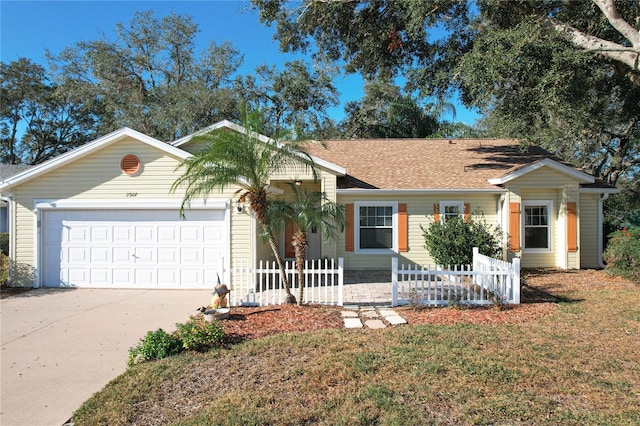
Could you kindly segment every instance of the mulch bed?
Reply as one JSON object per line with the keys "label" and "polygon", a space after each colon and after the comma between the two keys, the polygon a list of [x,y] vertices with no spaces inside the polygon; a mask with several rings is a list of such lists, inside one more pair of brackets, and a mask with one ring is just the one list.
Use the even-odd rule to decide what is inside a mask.
{"label": "mulch bed", "polygon": [[[578,291],[590,291],[612,289],[638,288],[638,285],[622,278],[611,276],[600,270],[578,270],[532,269],[524,272],[522,279],[522,304],[498,307],[455,307],[421,308],[403,307],[395,309],[405,318],[410,325],[427,324],[522,324],[547,316],[556,310],[558,302],[571,301],[572,294]],[[232,307],[229,320],[223,321],[225,331],[231,342],[258,338],[279,333],[308,331],[324,329],[338,329],[344,327],[339,307],[315,306],[280,305],[264,307]]]}

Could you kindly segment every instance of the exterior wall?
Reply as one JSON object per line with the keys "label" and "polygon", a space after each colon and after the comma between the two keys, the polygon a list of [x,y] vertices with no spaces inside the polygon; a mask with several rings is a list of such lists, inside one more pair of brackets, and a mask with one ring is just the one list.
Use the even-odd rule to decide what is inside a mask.
{"label": "exterior wall", "polygon": [[[543,167],[518,178],[506,184],[505,188],[509,190],[506,205],[510,202],[521,203],[520,224],[520,244],[521,251],[516,253],[510,252],[508,258],[521,257],[522,267],[556,267],[573,269],[580,268],[580,220],[578,220],[578,252],[567,252],[567,216],[566,211],[568,202],[575,202],[579,206],[579,182],[570,176],[547,167]],[[532,200],[541,201],[552,201],[551,221],[552,225],[551,244],[551,252],[533,252],[523,248],[524,242],[524,226],[522,217],[523,213],[522,204]],[[578,207],[578,218],[580,215],[580,207]]]}
{"label": "exterior wall", "polygon": [[[70,164],[65,165],[13,188],[13,198],[16,202],[15,259],[21,269],[28,270],[35,267],[36,234],[36,216],[34,210],[36,200],[119,200],[168,199],[179,201],[183,198],[183,192],[170,193],[171,185],[179,175],[175,170],[181,159],[172,157],[163,152],[144,143],[131,139],[117,142]],[[231,257],[252,258],[254,240],[251,236],[251,221],[249,215],[231,213]],[[131,153],[138,155],[143,165],[141,172],[134,176],[123,175],[120,170],[120,160],[122,156]],[[223,194],[212,193],[209,198],[235,200],[234,196],[235,188],[227,188]],[[22,274],[14,284],[31,287],[33,280],[26,274]],[[185,213],[188,218],[188,208]]]}
{"label": "exterior wall", "polygon": [[339,204],[345,204],[363,201],[390,201],[407,204],[408,228],[408,252],[388,254],[368,254],[353,252],[345,250],[345,233],[340,234],[337,244],[337,257],[345,258],[345,269],[356,270],[378,270],[391,268],[391,257],[399,257],[401,263],[414,263],[423,265],[434,264],[434,262],[425,246],[423,232],[421,227],[427,227],[434,219],[434,204],[444,201],[461,201],[470,204],[472,214],[479,210],[484,214],[487,223],[494,226],[498,224],[497,209],[499,194],[477,194],[465,196],[457,193],[436,193],[425,195],[404,195],[395,197],[376,195],[356,195],[338,194]]}
{"label": "exterior wall", "polygon": [[598,229],[598,202],[600,198],[601,194],[580,193],[580,242],[581,268],[600,268],[599,257],[601,255],[602,249],[599,245],[598,233],[603,231]]}

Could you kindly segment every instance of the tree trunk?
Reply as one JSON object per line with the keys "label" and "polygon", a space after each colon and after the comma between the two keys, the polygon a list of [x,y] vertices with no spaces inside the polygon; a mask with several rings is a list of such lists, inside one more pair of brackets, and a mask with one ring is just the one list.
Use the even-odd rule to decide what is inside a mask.
{"label": "tree trunk", "polygon": [[269,233],[268,241],[271,248],[273,252],[280,271],[281,279],[283,283],[285,290],[287,294],[286,296],[285,303],[290,304],[296,304],[296,298],[291,292],[287,277],[285,268],[273,235]]}
{"label": "tree trunk", "polygon": [[303,301],[304,290],[305,286],[304,267],[306,256],[306,250],[308,243],[306,233],[302,232],[295,232],[293,239],[293,243],[295,254],[296,263],[296,267],[298,274],[299,288],[298,305],[301,305]]}
{"label": "tree trunk", "polygon": [[[280,271],[280,275],[287,294],[286,296],[285,303],[290,304],[296,304],[296,298],[291,292],[287,277],[285,268],[278,248],[274,236],[270,230],[268,233],[268,241],[274,255]],[[249,200],[251,207],[255,214],[258,222],[265,230],[268,229],[266,225],[267,217],[266,213],[267,199],[267,193],[264,191],[249,194]]]}

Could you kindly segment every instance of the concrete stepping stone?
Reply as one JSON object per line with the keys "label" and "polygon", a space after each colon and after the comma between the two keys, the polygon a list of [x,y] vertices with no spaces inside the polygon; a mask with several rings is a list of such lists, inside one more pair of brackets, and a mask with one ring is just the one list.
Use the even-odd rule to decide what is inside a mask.
{"label": "concrete stepping stone", "polygon": [[377,319],[375,320],[368,320],[365,322],[365,326],[370,329],[381,329],[386,328],[386,326],[382,320]]}
{"label": "concrete stepping stone", "polygon": [[364,318],[370,319],[374,319],[379,318],[379,314],[375,311],[364,311],[366,312],[362,312],[361,316]]}
{"label": "concrete stepping stone", "polygon": [[341,314],[343,318],[358,318],[358,313],[355,311],[341,311]]}
{"label": "concrete stepping stone", "polygon": [[402,317],[398,315],[391,315],[384,317],[389,323],[391,325],[400,325],[407,324],[407,320]]}
{"label": "concrete stepping stone", "polygon": [[398,314],[395,310],[391,309],[379,309],[379,312],[382,317],[394,316],[398,316]]}
{"label": "concrete stepping stone", "polygon": [[344,324],[345,328],[353,329],[357,328],[361,328],[364,326],[359,318],[344,318]]}

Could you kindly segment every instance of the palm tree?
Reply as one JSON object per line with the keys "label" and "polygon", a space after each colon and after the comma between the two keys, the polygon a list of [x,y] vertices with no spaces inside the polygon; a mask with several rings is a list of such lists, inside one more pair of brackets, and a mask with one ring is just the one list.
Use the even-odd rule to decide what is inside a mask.
{"label": "palm tree", "polygon": [[261,117],[258,111],[251,113],[244,111],[243,117],[244,132],[223,132],[209,133],[194,137],[193,142],[206,142],[206,148],[185,159],[177,169],[183,168],[183,174],[172,184],[171,193],[184,186],[184,196],[181,207],[181,215],[194,198],[201,197],[206,199],[212,191],[222,191],[227,187],[236,185],[241,188],[236,192],[239,203],[248,203],[258,222],[265,231],[262,235],[269,244],[279,266],[281,278],[287,294],[286,303],[296,303],[295,298],[291,292],[280,253],[269,224],[267,209],[269,202],[268,192],[270,179],[272,175],[289,167],[303,164],[310,167],[315,178],[315,168],[311,158],[296,142],[280,143],[273,139],[261,137]]}
{"label": "palm tree", "polygon": [[309,244],[307,235],[307,231],[312,228],[318,229],[326,241],[333,240],[337,237],[336,231],[344,229],[345,222],[344,213],[344,207],[329,200],[324,192],[314,191],[309,191],[305,188],[301,189],[293,183],[289,183],[293,193],[292,201],[280,200],[272,200],[269,204],[267,211],[272,234],[278,230],[280,225],[287,222],[293,224],[294,230],[291,243],[294,249],[296,266],[298,274],[299,287],[298,304],[302,304],[305,284],[304,265],[306,258],[306,250]]}

